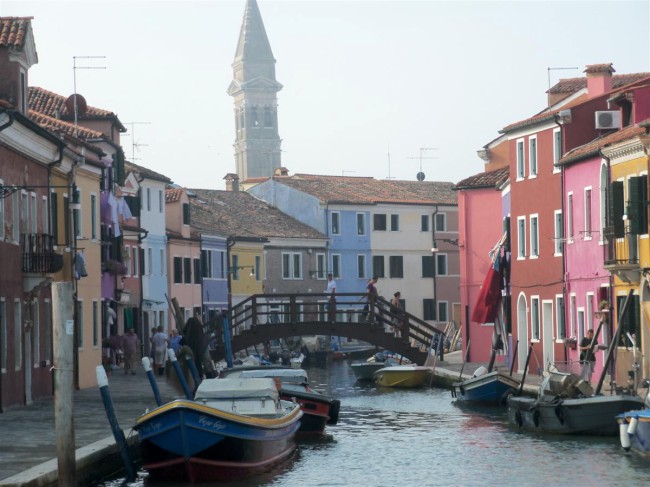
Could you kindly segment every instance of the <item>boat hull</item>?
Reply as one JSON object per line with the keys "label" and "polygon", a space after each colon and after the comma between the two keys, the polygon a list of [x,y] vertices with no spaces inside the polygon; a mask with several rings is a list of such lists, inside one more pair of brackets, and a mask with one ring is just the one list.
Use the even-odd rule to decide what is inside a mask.
{"label": "boat hull", "polygon": [[297,406],[291,413],[278,418],[252,417],[226,412],[187,400],[177,400],[160,407],[138,418],[134,427],[138,432],[141,444],[144,469],[148,471],[152,478],[170,480],[186,480],[192,482],[217,481],[238,479],[264,471],[289,458],[295,450],[295,434],[299,427],[302,414]]}
{"label": "boat hull", "polygon": [[509,396],[507,403],[507,414],[509,423],[519,428],[534,431],[557,434],[570,434],[616,436],[618,432],[616,416],[624,412],[643,408],[643,399],[633,396],[595,396],[582,398],[547,401],[518,396]]}
{"label": "boat hull", "polygon": [[452,384],[452,397],[464,402],[471,403],[495,405],[505,405],[508,396],[516,391],[520,387],[520,382],[512,377],[495,371],[481,376],[471,378],[464,381]]}
{"label": "boat hull", "polygon": [[375,383],[380,386],[389,387],[414,388],[419,387],[423,385],[427,376],[431,369],[427,367],[415,366],[395,366],[391,367],[385,367],[375,372],[373,376]]}
{"label": "boat hull", "polygon": [[374,373],[379,370],[387,366],[383,363],[373,362],[367,362],[363,363],[354,363],[350,365],[355,375],[357,380],[362,381],[372,381]]}
{"label": "boat hull", "polygon": [[282,384],[280,392],[281,398],[288,401],[292,401],[295,399],[303,411],[303,415],[298,433],[299,436],[303,436],[323,434],[325,429],[326,425],[335,425],[338,421],[340,406],[340,401],[312,390],[305,390],[304,386],[288,384]]}
{"label": "boat hull", "polygon": [[[629,411],[616,417],[619,424],[627,426],[625,429],[629,438],[630,444],[629,448],[647,458],[650,458],[650,410],[646,409],[639,411]],[[633,418],[637,418],[636,426],[632,434],[627,433],[630,422]]]}

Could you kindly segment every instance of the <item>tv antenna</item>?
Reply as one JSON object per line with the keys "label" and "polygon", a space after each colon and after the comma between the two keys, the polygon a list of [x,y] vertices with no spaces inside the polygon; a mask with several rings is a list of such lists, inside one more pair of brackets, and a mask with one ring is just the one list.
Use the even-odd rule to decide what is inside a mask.
{"label": "tv antenna", "polygon": [[132,139],[132,156],[131,161],[140,160],[135,158],[135,152],[136,148],[149,146],[148,144],[144,144],[136,142],[134,130],[134,125],[148,125],[152,122],[126,122],[123,124],[131,126],[130,135]]}
{"label": "tv antenna", "polygon": [[422,159],[437,159],[437,157],[424,157],[423,154],[426,151],[431,151],[438,150],[438,148],[427,147],[423,147],[419,149],[420,152],[419,157],[408,157],[408,159],[419,159],[420,163],[419,164],[419,171],[416,176],[418,181],[422,181],[425,179],[425,175],[422,170]]}
{"label": "tv antenna", "polygon": [[552,70],[577,70],[580,68],[576,67],[547,67],[548,87],[549,92],[550,92],[551,86],[551,74],[550,74]]}
{"label": "tv antenna", "polygon": [[[73,56],[73,87],[74,91],[73,98],[74,127],[74,134],[76,138],[78,135],[78,117],[79,107],[77,91],[76,76],[76,69],[106,69],[106,66],[77,66],[77,59],[105,59],[107,56]],[[83,112],[87,109],[85,102],[81,96],[79,102],[83,103]]]}

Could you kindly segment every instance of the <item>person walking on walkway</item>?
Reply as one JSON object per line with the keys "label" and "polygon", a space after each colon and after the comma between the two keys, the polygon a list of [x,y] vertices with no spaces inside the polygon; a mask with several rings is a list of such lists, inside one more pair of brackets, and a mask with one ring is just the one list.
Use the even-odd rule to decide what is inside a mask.
{"label": "person walking on walkway", "polygon": [[173,328],[169,340],[169,345],[171,349],[173,349],[177,355],[181,347],[182,337],[179,333],[178,328]]}
{"label": "person walking on walkway", "polygon": [[330,323],[334,323],[336,320],[336,282],[333,278],[333,274],[329,273],[327,276],[327,287],[325,293],[329,295],[328,300],[325,306],[327,313],[327,319]]}
{"label": "person walking on walkway", "polygon": [[133,375],[136,375],[135,369],[139,354],[140,340],[132,327],[122,336],[122,348],[124,355],[124,374],[128,374],[129,372]]}
{"label": "person walking on walkway", "polygon": [[163,331],[163,326],[158,326],[157,331],[152,337],[152,341],[154,352],[154,363],[159,375],[163,375],[164,371],[165,362],[168,343],[167,335]]}

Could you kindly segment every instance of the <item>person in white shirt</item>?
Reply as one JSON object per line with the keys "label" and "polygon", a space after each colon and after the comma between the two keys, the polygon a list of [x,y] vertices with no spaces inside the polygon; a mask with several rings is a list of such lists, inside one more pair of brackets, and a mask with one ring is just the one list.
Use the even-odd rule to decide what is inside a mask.
{"label": "person in white shirt", "polygon": [[158,326],[157,331],[151,339],[152,341],[154,352],[154,363],[159,375],[163,375],[164,371],[165,362],[168,343],[168,339],[167,335],[163,331],[163,326]]}
{"label": "person in white shirt", "polygon": [[336,290],[336,282],[333,278],[333,274],[329,273],[327,276],[327,287],[325,293],[330,295],[327,302],[326,307],[328,314],[328,321],[332,323],[336,321],[336,300],[335,296]]}

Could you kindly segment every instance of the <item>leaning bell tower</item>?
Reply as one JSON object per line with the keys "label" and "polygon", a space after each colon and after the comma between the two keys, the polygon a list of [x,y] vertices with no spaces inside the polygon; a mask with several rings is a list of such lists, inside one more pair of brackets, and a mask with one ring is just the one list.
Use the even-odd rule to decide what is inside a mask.
{"label": "leaning bell tower", "polygon": [[281,167],[281,140],[278,133],[277,94],[283,86],[275,80],[275,61],[256,0],[247,0],[233,65],[233,79],[227,91],[234,99],[234,110],[236,134],[234,146],[235,152],[236,171],[241,182],[253,177],[271,177],[275,169]]}

